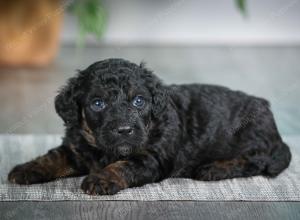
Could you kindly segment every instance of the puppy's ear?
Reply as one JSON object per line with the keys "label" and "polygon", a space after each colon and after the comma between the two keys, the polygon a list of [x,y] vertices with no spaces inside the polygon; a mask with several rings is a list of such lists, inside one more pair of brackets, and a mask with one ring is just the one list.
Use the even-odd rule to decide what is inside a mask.
{"label": "puppy's ear", "polygon": [[154,88],[152,92],[152,102],[153,100],[152,107],[152,112],[154,117],[159,118],[165,110],[169,101],[169,98],[168,93],[166,87],[159,82],[158,82]]}
{"label": "puppy's ear", "polygon": [[145,80],[146,81],[146,85],[150,92],[152,96],[152,110],[151,108],[152,113],[155,118],[159,118],[166,109],[167,106],[169,102],[169,96],[167,86],[163,85],[159,78],[155,76],[152,72],[144,68],[144,64],[143,64]]}
{"label": "puppy's ear", "polygon": [[63,87],[58,94],[55,99],[55,108],[58,115],[62,118],[65,123],[66,127],[74,127],[79,126],[80,118],[80,112],[81,110],[79,104],[79,100],[83,93],[82,88],[83,78],[82,80],[79,74],[77,77],[70,78],[66,86]]}

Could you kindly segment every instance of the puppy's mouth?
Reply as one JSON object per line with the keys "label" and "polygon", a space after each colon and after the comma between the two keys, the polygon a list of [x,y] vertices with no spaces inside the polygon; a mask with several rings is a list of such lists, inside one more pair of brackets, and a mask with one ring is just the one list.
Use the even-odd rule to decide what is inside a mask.
{"label": "puppy's mouth", "polygon": [[134,149],[131,145],[127,144],[122,144],[115,147],[115,148],[117,152],[116,153],[121,156],[127,156],[133,153],[133,149]]}

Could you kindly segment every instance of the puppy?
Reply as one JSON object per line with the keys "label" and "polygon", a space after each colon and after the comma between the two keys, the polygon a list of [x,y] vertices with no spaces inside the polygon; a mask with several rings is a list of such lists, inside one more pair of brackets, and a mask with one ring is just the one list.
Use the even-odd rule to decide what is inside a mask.
{"label": "puppy", "polygon": [[108,59],[93,64],[69,80],[66,86],[62,88],[55,100],[55,105],[58,115],[65,121],[66,130],[62,145],[51,150],[46,154],[24,164],[18,165],[12,169],[8,176],[10,182],[20,184],[28,184],[41,183],[64,177],[87,175],[81,185],[82,190],[88,194],[110,195],[126,188],[140,186],[149,183],[157,182],[169,177],[181,177],[204,181],[213,181],[238,177],[248,177],[258,175],[263,175],[269,177],[275,177],[289,165],[291,158],[290,150],[280,137],[267,101],[238,91],[233,91],[221,86],[195,84],[185,85],[165,85],[150,71],[142,65],[138,65],[121,59]]}

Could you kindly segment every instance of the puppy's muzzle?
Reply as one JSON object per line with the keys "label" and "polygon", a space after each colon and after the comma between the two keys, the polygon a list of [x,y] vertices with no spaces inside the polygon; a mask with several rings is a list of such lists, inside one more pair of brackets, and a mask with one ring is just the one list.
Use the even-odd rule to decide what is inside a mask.
{"label": "puppy's muzzle", "polygon": [[112,129],[112,135],[116,137],[121,137],[119,136],[128,137],[134,134],[134,128],[132,126],[128,125],[121,125],[123,126],[119,126],[116,128]]}

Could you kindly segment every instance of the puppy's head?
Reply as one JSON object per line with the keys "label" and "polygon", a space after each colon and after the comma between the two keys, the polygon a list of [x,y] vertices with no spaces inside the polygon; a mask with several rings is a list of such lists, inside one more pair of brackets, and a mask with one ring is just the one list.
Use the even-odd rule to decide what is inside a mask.
{"label": "puppy's head", "polygon": [[107,59],[93,64],[83,71],[79,72],[77,76],[69,80],[67,85],[61,90],[55,101],[56,112],[61,116],[68,128],[73,129],[78,129],[85,139],[92,145],[119,156],[126,156],[142,150],[149,137],[149,130],[154,122],[162,116],[165,111],[168,100],[168,96],[165,88],[157,77],[148,70],[144,68],[143,64],[139,65],[120,59]]}

